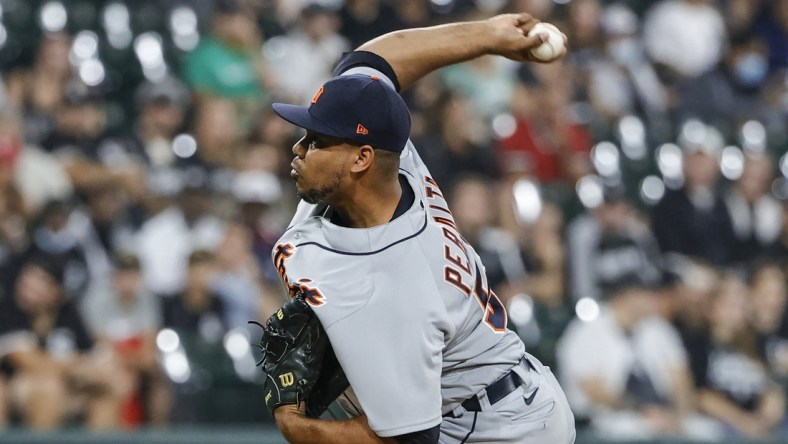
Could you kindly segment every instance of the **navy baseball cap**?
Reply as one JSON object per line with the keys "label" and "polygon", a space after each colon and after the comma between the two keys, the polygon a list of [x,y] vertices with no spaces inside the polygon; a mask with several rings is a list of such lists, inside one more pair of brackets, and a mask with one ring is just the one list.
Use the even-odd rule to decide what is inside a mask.
{"label": "navy baseball cap", "polygon": [[355,74],[335,77],[320,87],[308,106],[273,103],[273,110],[285,120],[299,127],[321,134],[347,140],[362,145],[366,144],[370,146],[395,152],[402,152],[410,135],[411,121],[409,112],[403,99],[397,92],[378,77],[367,75]]}

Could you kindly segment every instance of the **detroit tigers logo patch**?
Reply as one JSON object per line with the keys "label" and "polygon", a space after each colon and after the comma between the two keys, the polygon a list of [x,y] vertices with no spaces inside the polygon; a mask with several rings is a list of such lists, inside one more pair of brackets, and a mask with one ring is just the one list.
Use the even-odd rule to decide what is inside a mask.
{"label": "detroit tigers logo patch", "polygon": [[325,302],[325,297],[317,287],[306,285],[312,282],[312,280],[307,278],[302,278],[298,280],[298,285],[294,286],[295,290],[301,294],[309,305],[313,307],[317,307],[323,305]]}
{"label": "detroit tigers logo patch", "polygon": [[290,297],[295,296],[288,284],[288,278],[286,270],[285,261],[294,255],[295,246],[292,243],[278,244],[274,249],[274,255],[273,260],[274,266],[283,284],[288,291],[290,291]]}

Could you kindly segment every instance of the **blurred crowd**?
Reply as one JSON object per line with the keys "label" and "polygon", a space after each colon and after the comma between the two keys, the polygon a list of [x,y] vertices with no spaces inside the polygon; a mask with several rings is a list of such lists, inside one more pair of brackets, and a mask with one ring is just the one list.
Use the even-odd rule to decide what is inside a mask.
{"label": "blurred crowd", "polygon": [[283,301],[284,293],[271,261],[271,249],[288,222],[297,201],[288,179],[291,146],[301,135],[269,110],[271,101],[307,103],[343,53],[386,31],[523,11],[555,24],[569,36],[569,56],[555,64],[519,64],[489,56],[433,73],[404,94],[412,110],[414,143],[451,202],[458,225],[484,261],[491,285],[508,305],[510,322],[532,351],[558,373],[580,425],[608,439],[788,436],[785,411],[788,375],[788,0],[298,0],[0,1],[0,423],[44,429],[79,423],[97,429],[208,421],[240,402],[212,396],[206,413],[199,411],[199,394],[234,385],[255,399],[260,376],[253,347],[258,332],[246,321],[266,319]]}

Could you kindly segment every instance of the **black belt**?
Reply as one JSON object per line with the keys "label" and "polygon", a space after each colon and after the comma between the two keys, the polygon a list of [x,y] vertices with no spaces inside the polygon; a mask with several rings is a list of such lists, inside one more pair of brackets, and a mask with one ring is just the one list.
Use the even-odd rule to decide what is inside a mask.
{"label": "black belt", "polygon": [[[522,383],[521,378],[511,369],[509,372],[486,388],[485,391],[490,405],[493,405],[518,388]],[[475,395],[464,401],[461,405],[466,411],[477,412],[482,411],[481,405],[477,396]],[[452,411],[442,415],[445,417],[455,417]]]}

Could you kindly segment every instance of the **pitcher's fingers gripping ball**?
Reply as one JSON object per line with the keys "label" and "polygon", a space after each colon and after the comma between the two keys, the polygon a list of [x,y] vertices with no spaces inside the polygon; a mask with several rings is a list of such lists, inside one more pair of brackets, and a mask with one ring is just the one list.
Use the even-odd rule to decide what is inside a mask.
{"label": "pitcher's fingers gripping ball", "polygon": [[284,405],[306,403],[306,412],[308,417],[319,417],[326,409],[348,386],[347,380],[335,357],[327,336],[316,315],[301,295],[299,293],[266,321],[260,343],[264,355],[259,363],[266,376],[264,391],[266,405],[272,414],[277,407]]}
{"label": "pitcher's fingers gripping ball", "polygon": [[489,20],[490,31],[500,43],[496,45],[497,50],[492,52],[501,55],[509,59],[522,62],[528,61],[542,63],[550,63],[566,55],[567,37],[558,28],[551,24],[542,22],[526,13],[518,14],[505,14],[497,16]]}
{"label": "pitcher's fingers gripping ball", "polygon": [[541,45],[531,50],[531,55],[540,61],[547,62],[555,60],[565,53],[566,36],[555,26],[549,23],[541,22],[534,25],[528,33],[528,37],[540,34],[546,34],[547,37]]}

